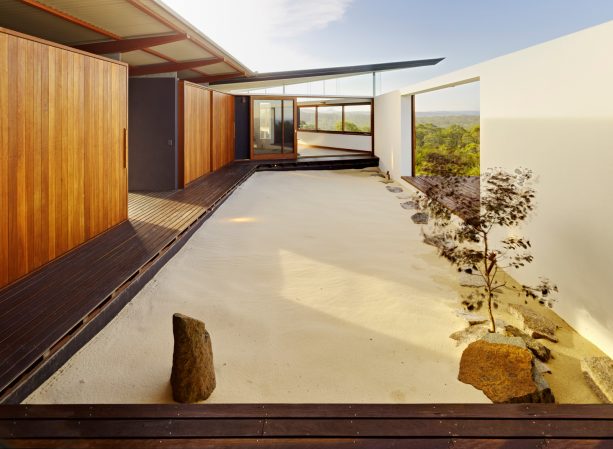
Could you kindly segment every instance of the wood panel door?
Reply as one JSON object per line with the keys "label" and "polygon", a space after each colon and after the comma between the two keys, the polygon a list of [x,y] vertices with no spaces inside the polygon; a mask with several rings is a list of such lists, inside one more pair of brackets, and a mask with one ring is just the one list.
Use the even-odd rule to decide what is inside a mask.
{"label": "wood panel door", "polygon": [[0,28],[0,288],[126,219],[127,213],[127,65]]}
{"label": "wood panel door", "polygon": [[234,128],[235,124],[234,107],[234,96],[214,91],[212,93],[213,102],[212,106],[212,169],[216,170],[226,165],[234,160]]}
{"label": "wood panel door", "polygon": [[211,91],[193,83],[181,81],[179,87],[179,185],[183,187],[211,171],[211,110],[212,104]]}
{"label": "wood panel door", "polygon": [[215,91],[186,81],[181,81],[179,85],[179,185],[183,187],[212,171],[216,170],[234,160],[234,96]]}

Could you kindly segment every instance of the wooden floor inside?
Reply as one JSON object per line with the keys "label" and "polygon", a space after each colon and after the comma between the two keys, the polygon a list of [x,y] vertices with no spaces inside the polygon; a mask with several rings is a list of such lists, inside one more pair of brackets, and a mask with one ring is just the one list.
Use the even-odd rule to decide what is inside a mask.
{"label": "wooden floor inside", "polygon": [[112,319],[157,271],[182,245],[196,229],[241,183],[258,170],[281,170],[359,168],[378,164],[378,159],[371,156],[352,160],[328,158],[305,161],[237,161],[191,184],[185,190],[157,193],[129,193],[129,219],[0,291],[0,402],[20,402]]}

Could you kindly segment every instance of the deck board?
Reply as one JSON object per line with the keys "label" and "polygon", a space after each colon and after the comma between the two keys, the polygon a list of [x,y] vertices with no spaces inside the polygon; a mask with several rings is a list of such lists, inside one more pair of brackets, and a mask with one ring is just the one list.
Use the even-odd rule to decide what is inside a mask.
{"label": "deck board", "polygon": [[[257,170],[356,168],[378,165],[378,158],[361,156],[352,159],[342,158],[326,158],[304,161],[237,161],[192,183],[185,190],[152,193],[134,192],[129,194],[129,219],[25,277],[0,290],[0,402],[12,402],[21,400],[43,379],[52,373],[51,368],[45,373],[40,371],[66,344],[80,335],[79,329],[98,317],[101,308],[106,307],[156,260],[196,224],[207,218],[214,209],[241,183]],[[36,382],[28,379],[34,371],[39,373]],[[73,346],[78,348],[87,342],[82,335],[80,343]],[[130,296],[134,295],[138,289],[131,289]],[[70,356],[64,350],[62,357]],[[105,319],[113,318],[108,313]]]}
{"label": "deck board", "polygon": [[[477,176],[469,176],[461,178],[456,178],[456,185],[454,185],[454,191],[459,202],[454,198],[447,196],[439,199],[440,203],[465,220],[470,218],[479,214],[480,204],[480,178]],[[407,177],[403,176],[402,179],[426,194],[432,189],[435,189],[443,183],[443,178],[438,176],[419,176]]]}
{"label": "deck board", "polygon": [[613,444],[613,418],[609,405],[506,404],[408,404],[398,405],[376,404],[239,404],[161,405],[0,405],[0,438],[11,447],[60,447],[64,448],[109,447],[215,447],[252,448],[261,447],[306,448],[413,448],[417,449],[480,448],[611,448]]}

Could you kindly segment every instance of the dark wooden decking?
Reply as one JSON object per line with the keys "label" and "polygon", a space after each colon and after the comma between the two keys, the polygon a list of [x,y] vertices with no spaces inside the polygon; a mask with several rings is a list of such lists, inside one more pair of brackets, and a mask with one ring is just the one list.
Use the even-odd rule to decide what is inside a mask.
{"label": "dark wooden decking", "polygon": [[[440,203],[465,220],[473,216],[478,215],[480,206],[480,178],[476,176],[470,176],[456,179],[455,193],[462,203],[462,206],[453,198],[447,196],[440,199]],[[437,176],[422,176],[406,177],[401,178],[421,191],[427,194],[431,189],[435,189],[443,183],[442,178]],[[469,207],[463,207],[465,203]]]}
{"label": "dark wooden decking", "polygon": [[130,219],[86,243],[0,291],[0,402],[19,402],[38,386],[111,320],[159,269],[182,245],[196,229],[233,191],[241,183],[257,170],[322,169],[359,168],[378,164],[378,159],[373,157],[357,157],[352,160],[330,158],[310,159],[306,161],[237,161],[191,184],[187,189],[174,192],[150,194],[130,193]]}
{"label": "dark wooden decking", "polygon": [[365,404],[354,405],[324,404],[283,405],[279,404],[213,405],[92,405],[0,406],[0,442],[15,448],[202,448],[261,448],[265,447],[290,448],[413,449],[483,449],[492,448],[604,449],[613,447],[613,407],[604,405],[507,404],[503,405],[387,405]]}

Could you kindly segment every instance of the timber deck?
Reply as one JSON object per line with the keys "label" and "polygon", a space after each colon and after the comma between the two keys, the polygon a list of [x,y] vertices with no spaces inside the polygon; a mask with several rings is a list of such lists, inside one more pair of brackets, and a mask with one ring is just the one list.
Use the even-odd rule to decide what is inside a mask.
{"label": "timber deck", "polygon": [[[480,178],[477,176],[466,176],[468,177],[456,178],[456,185],[454,185],[454,198],[447,196],[439,199],[441,204],[465,220],[478,215],[480,208]],[[414,176],[410,177],[404,176],[401,178],[426,194],[433,189],[435,189],[444,184],[443,178],[438,176]]]}
{"label": "timber deck", "polygon": [[0,291],[0,403],[15,403],[23,400],[109,322],[177,251],[193,233],[236,188],[256,171],[267,170],[338,169],[378,166],[378,158],[369,155],[353,158],[325,158],[291,161],[236,161],[192,183],[185,190],[157,193],[129,193],[129,219],[10,285]]}
{"label": "timber deck", "polygon": [[605,449],[613,447],[613,407],[604,405],[504,404],[492,405],[463,404],[416,405],[338,404],[250,404],[236,405],[204,404],[200,405],[43,405],[36,406],[6,405],[0,408],[0,441],[13,448],[266,448],[436,449],[528,449]]}

